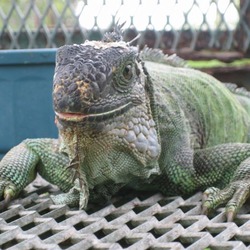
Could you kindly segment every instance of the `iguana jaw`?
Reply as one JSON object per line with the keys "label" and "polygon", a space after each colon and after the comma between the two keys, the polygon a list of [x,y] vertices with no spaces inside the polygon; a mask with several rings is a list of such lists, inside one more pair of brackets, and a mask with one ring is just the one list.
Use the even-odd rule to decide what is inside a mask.
{"label": "iguana jaw", "polygon": [[132,107],[133,104],[130,102],[127,103],[117,108],[106,112],[91,114],[87,114],[71,112],[56,112],[55,110],[55,113],[58,119],[73,122],[81,122],[86,120],[91,121],[97,121],[102,120],[122,114]]}

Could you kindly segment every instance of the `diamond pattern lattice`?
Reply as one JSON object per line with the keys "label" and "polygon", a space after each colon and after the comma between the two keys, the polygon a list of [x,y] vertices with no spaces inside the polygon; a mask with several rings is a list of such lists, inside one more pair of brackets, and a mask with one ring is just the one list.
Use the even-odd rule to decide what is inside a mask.
{"label": "diamond pattern lattice", "polygon": [[54,192],[52,186],[37,187],[33,186],[23,198],[16,201],[6,209],[0,211],[0,249],[73,249],[77,250],[92,249],[156,249],[245,249],[249,249],[250,237],[250,208],[246,204],[233,223],[225,223],[224,209],[218,209],[211,218],[200,214],[200,205],[201,196],[200,192],[187,199],[180,197],[171,197],[167,198],[159,194],[145,193],[129,193],[116,196],[109,205],[98,207],[91,207],[86,211],[81,211],[70,209],[66,206],[57,206],[52,204],[47,192]]}
{"label": "diamond pattern lattice", "polygon": [[250,42],[250,1],[246,0],[170,0],[166,1],[162,0],[98,0],[94,1],[86,0],[67,0],[63,1],[55,0],[32,0],[14,1],[2,0],[0,8],[0,49],[10,49],[52,47],[57,47],[63,44],[81,43],[86,39],[100,39],[105,31],[110,30],[117,21],[121,23],[126,21],[125,28],[125,39],[132,39],[138,32],[142,32],[141,38],[138,42],[142,45],[146,44],[151,47],[159,47],[163,49],[170,49],[177,50],[181,48],[187,48],[191,50],[211,49],[220,50],[237,50],[245,52],[248,50]]}

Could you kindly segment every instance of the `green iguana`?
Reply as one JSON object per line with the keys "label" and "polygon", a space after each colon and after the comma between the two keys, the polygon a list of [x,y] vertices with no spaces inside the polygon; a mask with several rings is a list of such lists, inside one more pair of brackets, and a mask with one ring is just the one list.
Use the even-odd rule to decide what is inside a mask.
{"label": "green iguana", "polygon": [[232,220],[249,195],[250,179],[250,146],[249,142],[250,120],[250,95],[245,91],[239,91],[231,84],[228,88],[211,76],[187,67],[177,57],[169,58],[158,50],[145,49],[140,53],[137,48],[121,40],[121,32],[117,28],[114,32],[106,34],[102,41],[88,41],[80,45],[66,45],[58,49],[54,79],[53,96],[56,123],[59,133],[59,139],[28,139],[9,151],[0,163],[0,194],[7,202],[17,196],[19,192],[35,178],[37,172],[48,181],[58,186],[64,193],[52,197],[53,203],[86,208],[88,200],[103,202],[108,199],[122,187],[128,186],[138,190],[152,190],[159,191],[166,195],[192,194],[198,190],[204,190],[203,214],[227,202],[226,208],[228,220]]}

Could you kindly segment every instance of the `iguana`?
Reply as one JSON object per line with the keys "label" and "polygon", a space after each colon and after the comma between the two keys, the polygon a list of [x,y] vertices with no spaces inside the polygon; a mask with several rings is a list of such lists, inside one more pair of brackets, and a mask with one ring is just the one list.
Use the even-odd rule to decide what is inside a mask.
{"label": "iguana", "polygon": [[244,90],[239,91],[232,85],[226,86],[211,76],[196,70],[186,67],[183,61],[174,56],[168,57],[158,50],[145,49],[141,52],[121,39],[121,31],[116,28],[114,32],[107,33],[102,41],[87,41],[83,44],[62,46],[57,51],[53,88],[53,102],[55,113],[55,120],[59,133],[59,139],[27,139],[9,151],[0,163],[0,194],[7,202],[17,196],[24,187],[32,182],[38,173],[48,181],[58,186],[64,193],[52,197],[53,203],[86,208],[88,200],[104,202],[120,189],[126,186],[139,190],[159,191],[166,195],[180,195],[191,194],[199,190],[204,191],[203,214],[226,202],[227,219],[231,221],[249,195],[250,179],[250,146],[249,142],[250,120],[250,95]]}

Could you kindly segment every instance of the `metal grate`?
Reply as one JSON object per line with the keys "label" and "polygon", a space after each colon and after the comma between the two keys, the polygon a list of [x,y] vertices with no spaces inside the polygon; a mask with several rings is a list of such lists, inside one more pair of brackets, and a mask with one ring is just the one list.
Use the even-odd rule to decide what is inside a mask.
{"label": "metal grate", "polygon": [[101,207],[90,207],[86,212],[70,209],[66,206],[59,206],[53,205],[48,197],[48,193],[55,192],[51,186],[39,187],[32,186],[27,194],[10,206],[7,210],[1,211],[0,218],[0,249],[7,249],[80,249],[97,249],[101,250],[108,249],[184,249],[249,249],[250,237],[250,207],[246,205],[233,223],[226,223],[223,209],[219,209],[209,218],[200,214],[200,206],[201,194],[198,193],[187,199],[180,197],[171,197],[167,198],[159,194],[145,193],[130,193],[114,197],[111,204]]}
{"label": "metal grate", "polygon": [[181,48],[189,49],[189,51],[205,49],[226,50],[234,50],[246,52],[249,48],[250,42],[250,1],[246,0],[138,0],[97,0],[93,1],[87,0],[27,0],[17,1],[1,0],[0,11],[0,49],[8,49],[57,47],[63,44],[81,43],[86,39],[100,39],[105,31],[110,29],[118,19],[121,23],[126,20],[126,27],[125,38],[128,40],[136,36],[137,32],[143,32],[138,44],[142,45],[146,44],[150,47],[158,47],[164,49],[168,49],[177,50]]}

